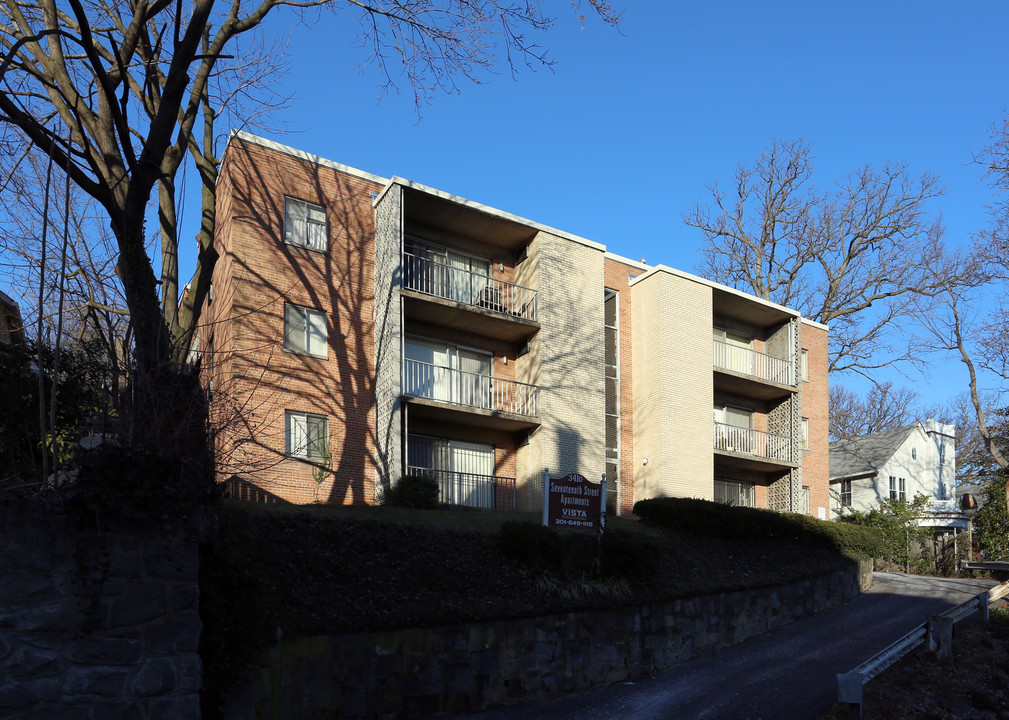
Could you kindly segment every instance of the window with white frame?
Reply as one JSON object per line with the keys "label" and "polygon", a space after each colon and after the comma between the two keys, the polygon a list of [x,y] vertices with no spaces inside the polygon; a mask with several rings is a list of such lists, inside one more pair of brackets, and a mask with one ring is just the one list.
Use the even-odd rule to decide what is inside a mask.
{"label": "window with white frame", "polygon": [[287,303],[285,307],[284,320],[284,344],[285,350],[301,354],[305,354],[323,358],[327,357],[327,325],[325,312]]}
{"label": "window with white frame", "polygon": [[288,456],[312,460],[323,460],[328,449],[328,423],[327,416],[295,411],[285,411],[285,451]]}
{"label": "window with white frame", "polygon": [[754,507],[754,484],[720,478],[716,478],[714,482],[714,498],[715,502],[732,506],[749,507]]}
{"label": "window with white frame", "polygon": [[891,500],[897,500],[906,501],[906,483],[905,478],[890,476],[889,479],[889,494]]}
{"label": "window with white frame", "polygon": [[290,197],[285,197],[284,237],[287,243],[325,252],[327,246],[327,225],[325,209],[320,206]]}
{"label": "window with white frame", "polygon": [[809,493],[810,489],[807,485],[802,487],[803,501],[803,514],[809,515]]}
{"label": "window with white frame", "polygon": [[803,449],[809,449],[809,422],[808,418],[801,418],[801,440]]}
{"label": "window with white frame", "polygon": [[852,507],[852,484],[851,480],[842,480],[840,483],[840,487],[839,500],[842,507]]}
{"label": "window with white frame", "polygon": [[802,381],[809,381],[808,355],[808,351],[804,349],[800,350],[800,377]]}

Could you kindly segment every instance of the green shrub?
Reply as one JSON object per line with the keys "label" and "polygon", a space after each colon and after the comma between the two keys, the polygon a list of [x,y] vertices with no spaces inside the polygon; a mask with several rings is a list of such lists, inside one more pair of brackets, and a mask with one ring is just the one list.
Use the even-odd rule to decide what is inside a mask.
{"label": "green shrub", "polygon": [[827,548],[855,558],[878,557],[882,541],[880,533],[874,528],[820,520],[808,516],[753,508],[735,507],[709,501],[689,498],[657,498],[634,503],[634,514],[644,521],[656,526],[703,536],[742,541],[749,539],[774,539]]}
{"label": "green shrub", "polygon": [[638,583],[647,583],[655,578],[661,570],[661,563],[664,547],[661,539],[640,533],[611,528],[604,533],[601,545],[601,573],[604,577],[619,578]]}
{"label": "green shrub", "polygon": [[432,478],[416,475],[406,475],[400,479],[394,488],[386,494],[385,504],[402,507],[418,509],[437,509],[439,490],[437,481]]}
{"label": "green shrub", "polygon": [[501,553],[506,559],[534,572],[542,572],[546,571],[563,572],[568,563],[568,554],[564,543],[559,535],[554,529],[536,523],[508,521],[502,524],[499,536]]}

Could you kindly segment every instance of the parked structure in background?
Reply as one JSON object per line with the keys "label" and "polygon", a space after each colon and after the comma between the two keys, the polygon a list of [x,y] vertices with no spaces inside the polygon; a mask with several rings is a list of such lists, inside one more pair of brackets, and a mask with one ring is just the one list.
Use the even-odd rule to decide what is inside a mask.
{"label": "parked structure in background", "polygon": [[955,495],[955,426],[928,420],[872,434],[830,443],[830,476],[832,516],[837,517],[849,509],[865,512],[880,507],[881,501],[889,499],[912,501],[919,492],[931,498],[928,513],[920,524],[926,527],[967,529],[967,517],[960,511],[959,502]]}
{"label": "parked structure in background", "polygon": [[21,344],[25,342],[25,333],[19,308],[16,302],[0,290],[0,344]]}
{"label": "parked structure in background", "polygon": [[336,503],[375,502],[406,473],[436,478],[443,502],[480,507],[539,509],[544,467],[556,476],[577,472],[595,481],[606,472],[610,512],[629,515],[635,500],[658,496],[688,496],[825,516],[828,512],[827,327],[802,318],[798,312],[662,265],[652,266],[614,255],[597,243],[404,179],[385,179],[244,133],[234,133],[224,155],[217,191],[218,265],[197,348],[220,427],[217,449],[221,475],[239,495],[311,503],[321,481],[321,497]]}

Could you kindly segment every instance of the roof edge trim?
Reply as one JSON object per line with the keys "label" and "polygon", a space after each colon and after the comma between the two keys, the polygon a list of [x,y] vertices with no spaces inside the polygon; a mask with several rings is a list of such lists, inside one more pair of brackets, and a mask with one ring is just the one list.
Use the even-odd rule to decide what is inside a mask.
{"label": "roof edge trim", "polygon": [[232,139],[237,139],[254,144],[303,160],[350,175],[373,182],[380,185],[387,185],[389,179],[346,165],[261,137],[240,129],[232,129],[229,135],[229,144]]}

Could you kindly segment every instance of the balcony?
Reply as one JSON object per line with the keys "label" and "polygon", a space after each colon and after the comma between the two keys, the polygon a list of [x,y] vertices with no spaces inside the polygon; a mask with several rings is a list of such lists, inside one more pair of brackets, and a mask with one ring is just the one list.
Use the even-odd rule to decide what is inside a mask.
{"label": "balcony", "polygon": [[[444,418],[479,426],[513,430],[538,426],[538,386],[497,378],[485,374],[469,372],[406,358],[403,362],[403,394],[431,407],[441,407],[451,412],[454,418]],[[459,412],[466,413],[469,417],[460,417]]]}
{"label": "balcony", "polygon": [[439,502],[448,504],[479,508],[515,510],[516,506],[516,482],[514,478],[449,471],[408,465],[406,474],[432,478],[437,481],[439,488]]}
{"label": "balcony", "polygon": [[735,463],[740,466],[760,470],[767,469],[768,465],[791,467],[797,466],[792,457],[792,442],[790,438],[754,429],[738,427],[724,423],[714,422],[714,449],[720,453],[738,458],[744,462]]}
{"label": "balcony", "polygon": [[486,273],[454,266],[405,251],[402,256],[404,294],[424,302],[407,305],[407,316],[423,321],[446,325],[462,330],[503,338],[515,341],[529,336],[538,329],[536,290],[489,277]]}
{"label": "balcony", "polygon": [[715,369],[731,374],[725,376],[728,389],[752,396],[768,399],[793,392],[796,384],[795,362],[750,349],[718,340],[713,340],[713,364]]}

